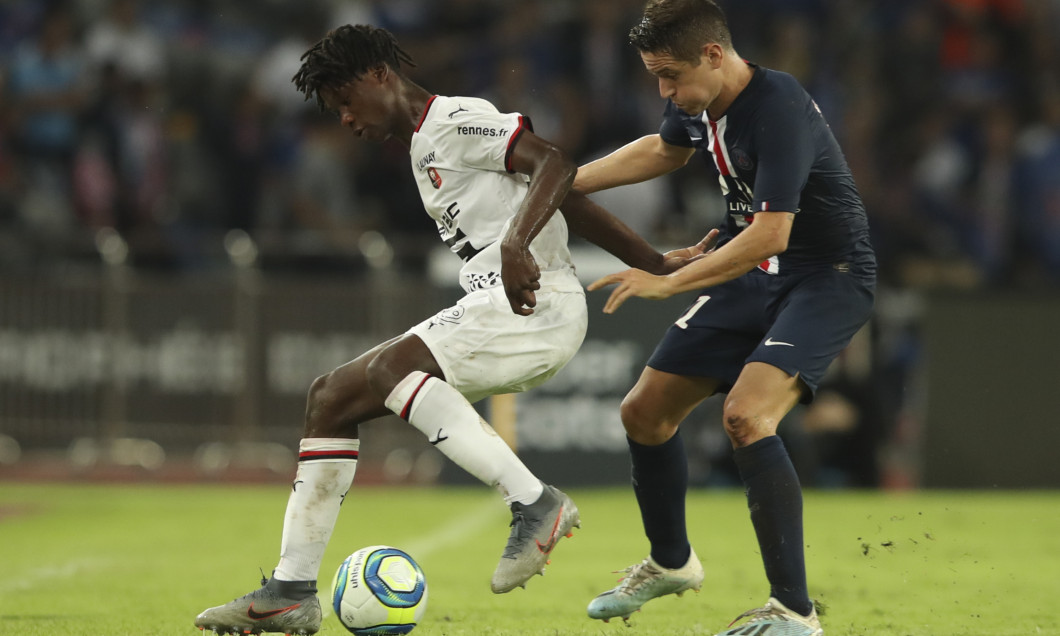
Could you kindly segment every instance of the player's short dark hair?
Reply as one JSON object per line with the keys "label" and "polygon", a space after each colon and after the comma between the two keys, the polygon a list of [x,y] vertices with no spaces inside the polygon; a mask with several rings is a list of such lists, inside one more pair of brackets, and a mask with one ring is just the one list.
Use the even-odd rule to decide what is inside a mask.
{"label": "player's short dark hair", "polygon": [[385,29],[366,25],[344,25],[328,32],[324,37],[301,56],[302,66],[292,79],[297,89],[304,94],[307,101],[315,96],[320,109],[326,108],[320,93],[321,89],[337,90],[349,82],[357,79],[369,70],[385,64],[401,75],[401,64],[416,66],[411,57],[400,47],[395,36]]}
{"label": "player's short dark hair", "polygon": [[716,42],[726,49],[732,49],[732,41],[724,11],[712,0],[650,0],[645,7],[641,21],[630,30],[629,42],[641,52],[656,54],[668,54],[679,60],[698,63],[703,45]]}

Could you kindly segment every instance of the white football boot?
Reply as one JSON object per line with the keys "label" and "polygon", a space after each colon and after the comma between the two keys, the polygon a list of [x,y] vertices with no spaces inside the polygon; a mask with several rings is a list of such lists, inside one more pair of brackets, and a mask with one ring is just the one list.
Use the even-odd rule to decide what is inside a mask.
{"label": "white football boot", "polygon": [[619,571],[625,574],[618,586],[599,595],[591,601],[588,607],[588,615],[592,618],[608,621],[612,618],[621,616],[625,621],[634,612],[639,610],[643,604],[652,599],[669,594],[676,594],[680,597],[687,590],[699,590],[704,579],[704,573],[701,563],[692,549],[688,561],[682,567],[674,569],[665,568],[654,561],[650,556],[640,563]]}
{"label": "white football boot", "polygon": [[[776,599],[771,597],[764,606],[747,611],[736,618],[727,629],[715,636],[823,636],[823,631],[815,607],[809,616],[803,616],[786,607]],[[743,618],[749,619],[738,627],[731,627]]]}

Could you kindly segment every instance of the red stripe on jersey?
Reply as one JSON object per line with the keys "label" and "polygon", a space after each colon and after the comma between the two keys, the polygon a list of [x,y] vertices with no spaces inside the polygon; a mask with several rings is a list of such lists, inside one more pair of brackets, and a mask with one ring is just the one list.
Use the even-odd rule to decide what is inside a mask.
{"label": "red stripe on jersey", "polygon": [[518,119],[518,126],[510,138],[505,153],[504,163],[506,170],[510,173],[514,173],[515,171],[512,166],[511,159],[515,144],[524,131],[528,128],[529,121],[524,116],[520,115]]}
{"label": "red stripe on jersey", "polygon": [[720,173],[724,176],[730,176],[731,172],[726,162],[719,137],[716,122],[708,120],[713,136],[713,153],[715,161]]}
{"label": "red stripe on jersey", "polygon": [[429,99],[420,118],[418,123],[414,132],[419,132],[420,128],[422,125],[434,101],[437,97],[437,95],[432,95]]}
{"label": "red stripe on jersey", "polygon": [[426,375],[423,379],[417,386],[406,403],[403,407],[399,415],[403,419],[407,421],[413,402],[427,380],[431,378],[431,375]]}
{"label": "red stripe on jersey", "polygon": [[299,453],[299,461],[306,461],[328,459],[350,459],[354,460],[358,459],[359,453],[357,450],[323,450],[321,451],[303,451]]}

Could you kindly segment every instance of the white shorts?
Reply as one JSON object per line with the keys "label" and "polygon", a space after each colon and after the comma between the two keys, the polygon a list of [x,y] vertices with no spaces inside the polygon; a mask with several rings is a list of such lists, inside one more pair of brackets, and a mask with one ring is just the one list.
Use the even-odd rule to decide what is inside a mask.
{"label": "white shorts", "polygon": [[581,345],[587,329],[587,309],[584,292],[536,292],[537,304],[531,316],[520,316],[512,312],[502,286],[473,292],[459,300],[457,304],[410,328],[407,332],[418,336],[428,347],[445,375],[445,379],[472,403],[490,395],[521,392],[542,384],[569,362]]}

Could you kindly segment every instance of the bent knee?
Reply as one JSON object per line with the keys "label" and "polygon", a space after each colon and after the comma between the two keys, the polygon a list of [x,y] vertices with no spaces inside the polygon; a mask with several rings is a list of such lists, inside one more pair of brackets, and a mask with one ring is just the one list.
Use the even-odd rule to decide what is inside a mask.
{"label": "bent knee", "polygon": [[764,438],[775,434],[777,429],[777,420],[743,408],[738,404],[731,402],[726,402],[723,413],[723,426],[734,448],[744,447]]}
{"label": "bent knee", "polygon": [[439,373],[433,372],[421,362],[416,360],[410,360],[406,349],[393,345],[382,348],[365,366],[365,380],[369,388],[380,401],[385,401],[402,380],[408,376],[413,371],[422,369],[426,372],[440,377]]}
{"label": "bent knee", "polygon": [[679,422],[673,422],[657,414],[644,403],[628,395],[623,401],[620,408],[621,419],[627,435],[631,439],[635,442],[646,445],[656,445],[664,443],[672,437],[676,430]]}
{"label": "bent knee", "polygon": [[340,377],[333,371],[317,378],[312,382],[308,393],[304,429],[304,437],[358,437],[358,424],[365,419],[365,411],[368,407],[355,391],[351,391],[349,386],[344,386]]}
{"label": "bent knee", "polygon": [[314,379],[310,386],[308,394],[306,414],[308,419],[314,419],[320,416],[322,412],[326,411],[329,404],[334,404],[332,373],[329,372]]}
{"label": "bent knee", "polygon": [[384,349],[368,363],[365,369],[365,378],[368,385],[375,395],[381,399],[385,400],[396,383],[391,376],[389,361],[386,350]]}

